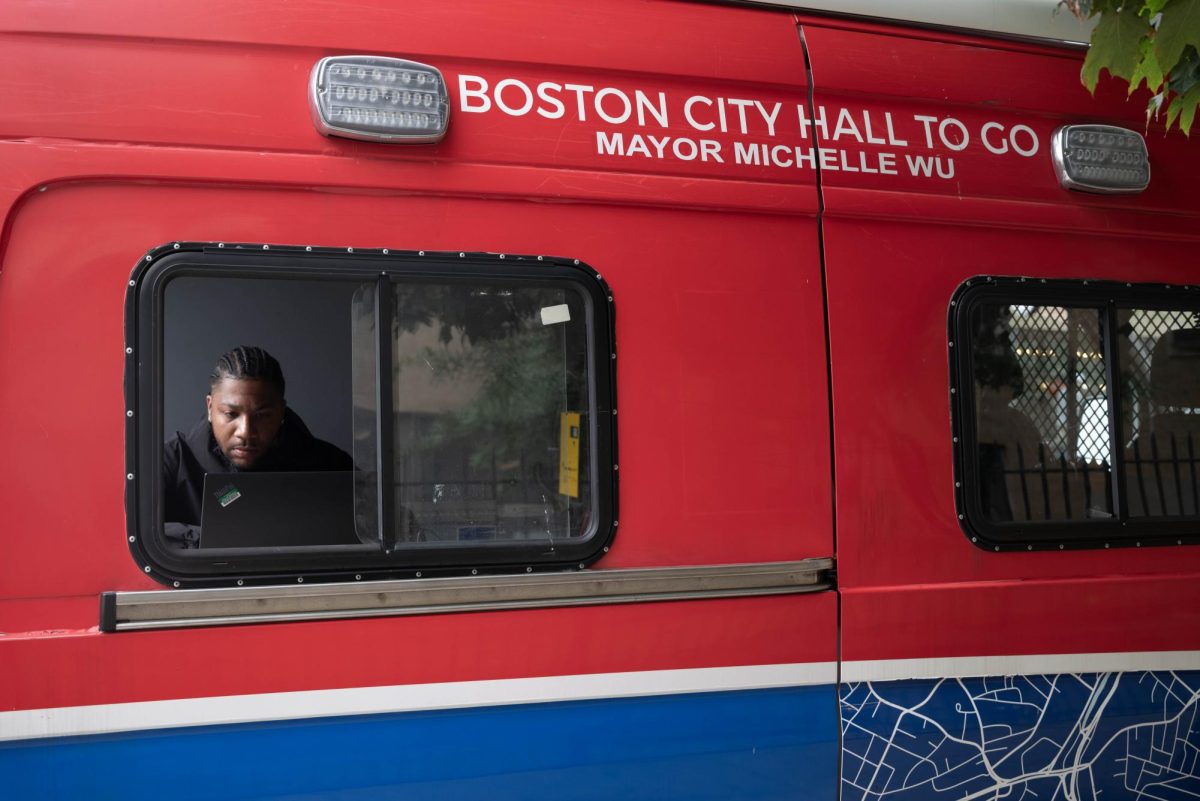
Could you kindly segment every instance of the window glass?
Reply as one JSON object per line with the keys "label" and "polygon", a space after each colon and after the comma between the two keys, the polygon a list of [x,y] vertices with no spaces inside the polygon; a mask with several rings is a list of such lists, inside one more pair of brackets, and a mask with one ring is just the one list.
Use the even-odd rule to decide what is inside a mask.
{"label": "window glass", "polygon": [[994,523],[1081,520],[1112,517],[1113,506],[1110,485],[1109,415],[1099,309],[1015,304],[979,304],[971,312],[971,361],[973,369],[979,503],[986,518]]}
{"label": "window glass", "polygon": [[1130,517],[1196,516],[1200,514],[1197,467],[1200,462],[1200,329],[1195,328],[1196,316],[1192,312],[1140,309],[1119,310],[1119,347],[1124,413],[1122,417],[1125,493]]}
{"label": "window glass", "polygon": [[1200,299],[1192,287],[1085,281],[985,277],[965,282],[951,301],[952,402],[956,448],[956,494],[960,521],[971,541],[992,549],[1192,543],[1200,538]]}
{"label": "window glass", "polygon": [[162,516],[166,541],[176,548],[205,550],[280,547],[358,546],[378,540],[373,531],[355,529],[352,511],[354,465],[351,459],[351,370],[346,358],[351,342],[350,300],[363,288],[360,282],[183,276],[166,284],[163,320],[163,421]]}
{"label": "window glass", "polygon": [[428,575],[428,571],[528,570],[586,564],[605,552],[615,530],[612,298],[597,274],[575,260],[491,254],[369,253],[274,246],[172,245],[143,260],[129,285],[128,322],[129,545],[147,574],[169,581],[355,579]]}
{"label": "window glass", "polygon": [[[532,286],[516,282],[433,283],[399,280],[392,286],[391,391],[393,538],[397,548],[468,547],[486,543],[539,541],[552,548],[557,541],[587,537],[592,516],[590,388],[588,374],[588,306],[584,294],[569,286]],[[361,359],[355,361],[355,396],[362,427],[356,427],[355,454],[358,463],[374,463],[380,436],[375,429],[376,376],[373,365]],[[356,303],[355,337],[377,336],[370,302]],[[377,507],[373,482],[365,482],[361,508]],[[355,353],[369,352],[365,342]]]}

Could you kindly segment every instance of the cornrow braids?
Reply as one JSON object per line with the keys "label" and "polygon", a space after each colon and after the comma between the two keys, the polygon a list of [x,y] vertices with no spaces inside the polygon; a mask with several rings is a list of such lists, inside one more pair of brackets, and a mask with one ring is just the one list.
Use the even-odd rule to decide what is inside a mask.
{"label": "cornrow braids", "polygon": [[225,379],[249,379],[265,381],[277,387],[281,398],[285,396],[285,380],[279,362],[262,348],[255,346],[240,346],[227,352],[219,357],[210,375],[210,388]]}

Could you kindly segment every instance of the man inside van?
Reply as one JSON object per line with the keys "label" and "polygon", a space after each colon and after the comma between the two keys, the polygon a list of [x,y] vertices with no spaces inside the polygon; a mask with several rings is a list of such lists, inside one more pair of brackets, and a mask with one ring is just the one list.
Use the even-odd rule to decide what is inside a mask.
{"label": "man inside van", "polygon": [[210,391],[206,398],[207,414],[186,433],[178,432],[165,443],[163,455],[163,476],[165,535],[178,548],[198,548],[205,475],[211,473],[259,472],[352,471],[354,460],[337,446],[313,436],[299,416],[286,406],[285,381],[279,362],[262,348],[244,345],[221,355],[210,376]]}

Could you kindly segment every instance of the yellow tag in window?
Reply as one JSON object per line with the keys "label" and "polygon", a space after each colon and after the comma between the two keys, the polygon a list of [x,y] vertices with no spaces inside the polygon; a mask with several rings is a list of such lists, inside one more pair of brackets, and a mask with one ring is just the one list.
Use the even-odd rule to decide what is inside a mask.
{"label": "yellow tag in window", "polygon": [[581,412],[561,412],[560,417],[560,444],[559,493],[574,498],[579,498],[579,465]]}

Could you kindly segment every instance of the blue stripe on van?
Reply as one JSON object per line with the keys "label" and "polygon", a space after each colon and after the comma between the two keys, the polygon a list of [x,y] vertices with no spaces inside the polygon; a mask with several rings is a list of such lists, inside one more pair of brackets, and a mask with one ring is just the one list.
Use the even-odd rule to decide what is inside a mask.
{"label": "blue stripe on van", "polygon": [[837,785],[837,699],[833,685],[810,687],[552,703],[159,730],[116,734],[0,743],[0,772],[6,801],[56,799],[338,799],[342,801],[383,798],[424,799],[714,799],[834,799]]}
{"label": "blue stripe on van", "polygon": [[842,686],[842,723],[844,731],[842,798],[846,801],[959,801],[964,798],[1111,801],[1122,799],[1181,801],[1200,798],[1200,671],[1132,671],[848,683]]}

